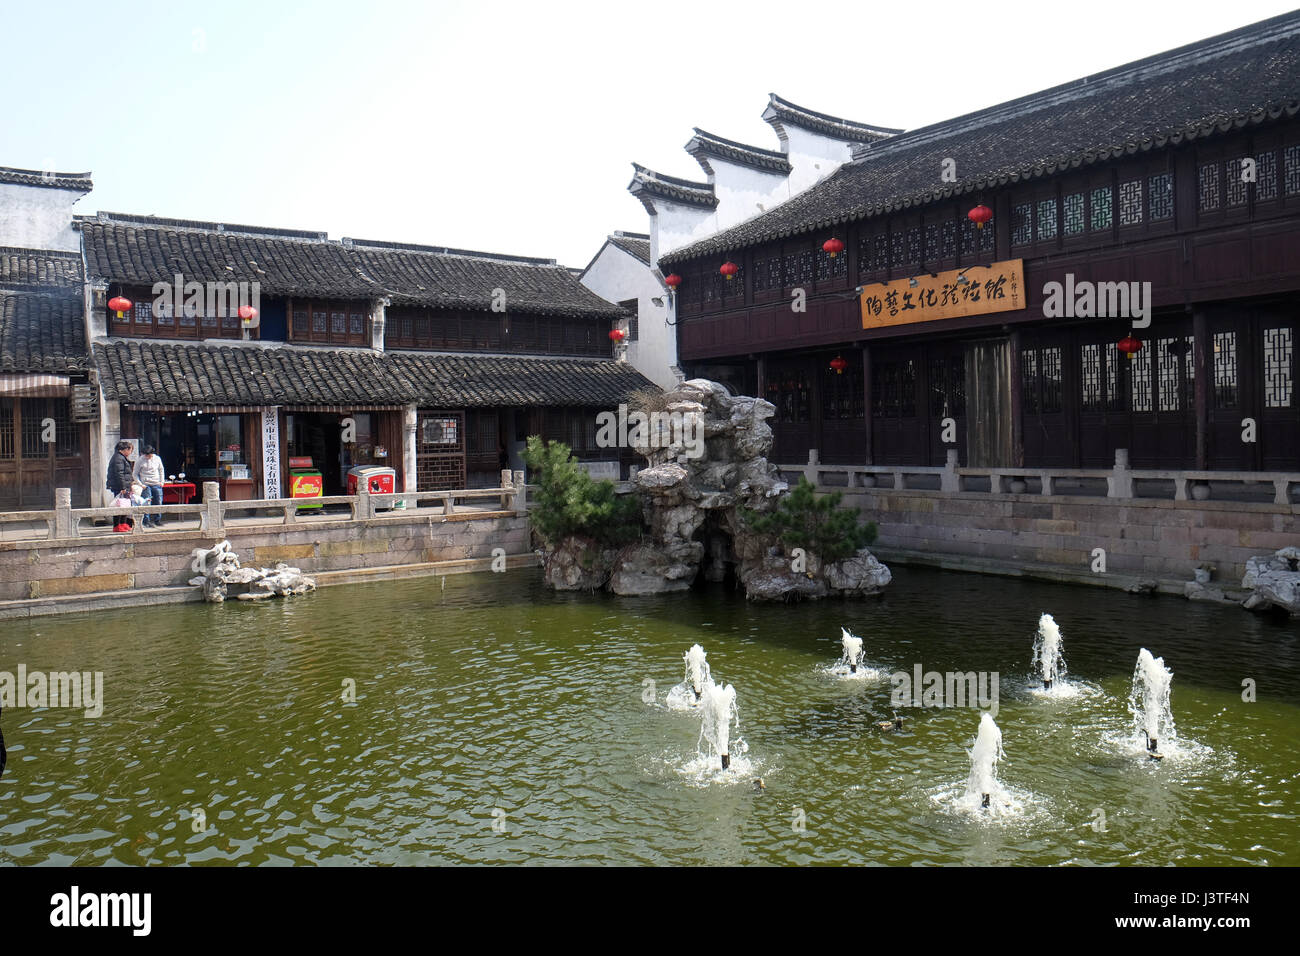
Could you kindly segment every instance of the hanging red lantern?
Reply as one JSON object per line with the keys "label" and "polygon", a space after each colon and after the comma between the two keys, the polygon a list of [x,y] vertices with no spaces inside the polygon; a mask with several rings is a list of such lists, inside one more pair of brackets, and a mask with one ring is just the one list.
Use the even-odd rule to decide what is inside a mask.
{"label": "hanging red lantern", "polygon": [[844,250],[845,244],[837,238],[832,238],[824,242],[822,248],[831,258],[835,258],[838,254]]}
{"label": "hanging red lantern", "polygon": [[835,358],[830,361],[829,366],[838,374],[842,374],[848,363],[842,356],[837,355]]}
{"label": "hanging red lantern", "polygon": [[682,281],[681,277],[675,273],[671,273],[665,278],[664,282],[671,290],[675,292]]}
{"label": "hanging red lantern", "polygon": [[977,228],[982,229],[985,223],[992,219],[993,213],[991,209],[981,203],[973,208],[968,213],[968,219],[976,224]]}
{"label": "hanging red lantern", "polygon": [[110,309],[116,311],[118,320],[124,318],[124,314],[133,308],[133,303],[128,299],[122,296],[116,296],[109,301],[108,305]]}
{"label": "hanging red lantern", "polygon": [[739,266],[733,262],[727,261],[720,267],[719,271],[728,281],[732,280],[739,270]]}
{"label": "hanging red lantern", "polygon": [[621,342],[625,337],[626,333],[620,329],[612,329],[608,334],[609,339],[617,344]]}
{"label": "hanging red lantern", "polygon": [[258,314],[258,310],[251,306],[245,305],[239,307],[238,312],[239,317],[245,323],[250,323]]}
{"label": "hanging red lantern", "polygon": [[1135,354],[1143,348],[1143,342],[1129,333],[1115,345],[1119,351],[1125,353],[1131,361]]}

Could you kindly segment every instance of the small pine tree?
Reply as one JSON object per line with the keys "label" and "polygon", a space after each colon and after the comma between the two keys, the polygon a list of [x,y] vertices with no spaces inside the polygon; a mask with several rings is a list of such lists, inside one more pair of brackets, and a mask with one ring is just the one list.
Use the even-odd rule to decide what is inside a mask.
{"label": "small pine tree", "polygon": [[744,515],[746,524],[756,533],[776,536],[786,547],[803,549],[817,555],[823,562],[830,563],[852,556],[859,549],[868,546],[876,540],[878,529],[874,522],[859,523],[859,509],[841,507],[842,493],[832,492],[818,497],[812,484],[801,476],[797,486],[783,497],[775,510],[766,514],[747,509]]}
{"label": "small pine tree", "polygon": [[595,482],[578,464],[567,445],[556,441],[546,442],[539,436],[529,436],[523,457],[530,471],[530,483],[537,485],[537,495],[530,504],[529,514],[533,527],[547,544],[553,547],[566,537],[575,536],[590,538],[603,546],[615,546],[627,543],[640,535],[642,522],[639,501],[635,495],[616,495],[613,482],[606,480]]}

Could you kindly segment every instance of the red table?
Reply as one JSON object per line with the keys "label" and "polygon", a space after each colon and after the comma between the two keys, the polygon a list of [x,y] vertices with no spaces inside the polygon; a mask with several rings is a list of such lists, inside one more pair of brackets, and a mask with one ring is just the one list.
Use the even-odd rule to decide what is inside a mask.
{"label": "red table", "polygon": [[185,482],[168,482],[163,485],[163,504],[188,504],[189,500],[196,492],[196,487],[193,483]]}

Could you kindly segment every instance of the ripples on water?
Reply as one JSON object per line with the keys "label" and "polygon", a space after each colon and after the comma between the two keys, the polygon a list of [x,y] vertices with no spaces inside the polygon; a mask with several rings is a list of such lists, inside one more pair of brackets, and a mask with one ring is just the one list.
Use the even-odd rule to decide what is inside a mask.
{"label": "ripples on water", "polygon": [[[0,861],[26,864],[572,862],[675,863],[1296,863],[1299,832],[1294,803],[1300,699],[1296,627],[1232,609],[970,575],[899,569],[885,600],[756,607],[719,586],[651,600],[548,593],[533,572],[430,579],[330,588],[306,598],[261,605],[173,606],[6,624],[0,640],[0,669],[104,671],[106,704],[97,721],[71,710],[4,710],[10,765],[0,783]],[[960,810],[977,711],[906,708],[903,734],[878,727],[892,716],[890,672],[998,671],[1005,752],[997,773],[1014,806],[993,816]],[[666,706],[687,646],[703,644],[716,679],[736,686],[740,723],[730,772],[698,758],[699,718],[691,709]],[[1178,739],[1160,763],[1145,760],[1125,703],[1139,647],[1147,646],[1171,666]],[[1079,692],[1042,695],[1028,675],[1031,640],[1042,611],[1051,611],[1065,633],[1070,682]],[[842,625],[864,638],[865,661],[876,673],[835,675]],[[1258,681],[1258,703],[1240,701],[1245,678]],[[356,681],[356,704],[342,701],[345,680]],[[196,809],[206,815],[207,831],[194,832]],[[647,679],[655,681],[654,703],[643,699]]]}

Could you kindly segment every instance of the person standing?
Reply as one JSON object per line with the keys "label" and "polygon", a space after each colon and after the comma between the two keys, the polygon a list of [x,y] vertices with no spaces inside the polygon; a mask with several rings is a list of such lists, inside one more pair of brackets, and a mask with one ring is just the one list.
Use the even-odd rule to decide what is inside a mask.
{"label": "person standing", "polygon": [[[119,441],[107,466],[107,479],[106,486],[114,500],[124,490],[129,490],[133,480],[133,468],[127,454],[133,446],[127,441]],[[129,518],[124,515],[113,516],[114,531],[120,532],[130,530]]]}
{"label": "person standing", "polygon": [[[146,444],[133,470],[133,478],[143,486],[146,503],[158,506],[163,505],[163,484],[165,480],[165,470],[160,457],[156,454],[153,446]],[[162,528],[162,513],[156,513],[152,515],[146,513],[143,518],[143,527]]]}

